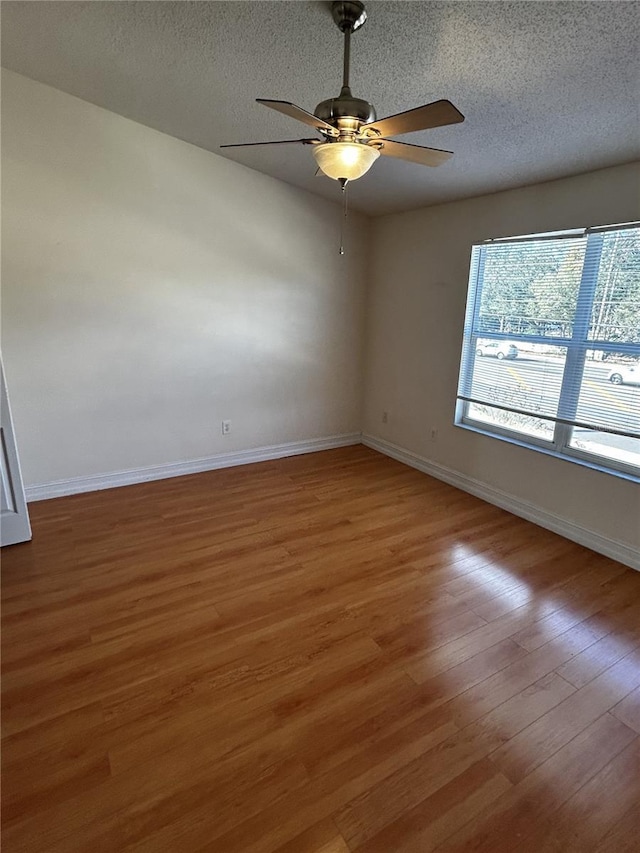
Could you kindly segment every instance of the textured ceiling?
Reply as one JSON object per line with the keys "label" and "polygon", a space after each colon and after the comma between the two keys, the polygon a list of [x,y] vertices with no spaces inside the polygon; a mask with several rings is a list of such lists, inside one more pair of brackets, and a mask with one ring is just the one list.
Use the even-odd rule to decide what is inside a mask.
{"label": "textured ceiling", "polygon": [[[455,156],[442,167],[429,168],[381,157],[368,175],[351,186],[351,205],[372,214],[397,211],[528,184],[640,159],[639,78],[638,39],[640,4],[631,2],[368,2],[369,21],[353,36],[351,85],[355,95],[372,101],[380,117],[448,97],[466,116],[465,123],[401,137],[403,141],[454,150]],[[338,184],[325,178],[314,178],[315,165],[309,146],[295,146],[219,151],[219,144],[308,137],[310,128],[255,103],[256,97],[290,100],[312,112],[319,101],[340,93],[342,38],[324,2],[9,2],[2,2],[2,65],[127,117],[334,200],[339,198]]]}

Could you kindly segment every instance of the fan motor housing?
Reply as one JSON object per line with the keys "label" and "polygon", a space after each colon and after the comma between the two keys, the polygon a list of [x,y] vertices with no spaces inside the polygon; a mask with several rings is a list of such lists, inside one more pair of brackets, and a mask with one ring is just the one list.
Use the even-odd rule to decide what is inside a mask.
{"label": "fan motor housing", "polygon": [[362,99],[356,98],[352,96],[342,96],[325,100],[318,104],[313,114],[318,118],[330,123],[339,118],[353,118],[365,124],[376,120],[376,113],[373,105]]}

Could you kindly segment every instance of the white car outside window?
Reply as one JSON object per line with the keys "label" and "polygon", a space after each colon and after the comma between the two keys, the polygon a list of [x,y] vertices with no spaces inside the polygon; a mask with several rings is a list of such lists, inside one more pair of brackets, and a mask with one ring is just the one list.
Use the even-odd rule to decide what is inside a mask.
{"label": "white car outside window", "polygon": [[626,365],[618,365],[611,369],[608,375],[608,381],[615,385],[629,384],[630,385],[640,385],[640,368]]}
{"label": "white car outside window", "polygon": [[476,351],[476,355],[480,357],[485,356],[492,356],[501,360],[505,358],[510,359],[515,359],[518,355],[518,349],[513,343],[502,341],[478,341]]}

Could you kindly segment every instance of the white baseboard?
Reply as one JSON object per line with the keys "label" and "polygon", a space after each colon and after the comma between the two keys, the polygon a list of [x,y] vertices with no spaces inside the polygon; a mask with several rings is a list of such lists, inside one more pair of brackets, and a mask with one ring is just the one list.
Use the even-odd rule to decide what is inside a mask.
{"label": "white baseboard", "polygon": [[25,490],[27,501],[30,502],[140,483],[275,459],[353,445],[361,444],[361,436],[359,432],[301,441],[297,441],[234,452],[222,453],[207,457],[181,462],[164,464],[90,476],[61,480],[43,484],[27,486]]}
{"label": "white baseboard", "polygon": [[249,450],[217,454],[209,457],[84,477],[73,478],[25,487],[27,501],[31,502],[179,476],[353,445],[363,444],[401,462],[582,545],[640,571],[640,553],[635,549],[589,530],[528,502],[374,436],[351,433],[328,437],[261,447]]}
{"label": "white baseboard", "polygon": [[640,553],[635,549],[594,532],[554,514],[540,507],[522,500],[510,494],[427,459],[391,443],[370,435],[363,434],[362,439],[363,444],[384,454],[525,519],[606,556],[634,569],[640,571]]}

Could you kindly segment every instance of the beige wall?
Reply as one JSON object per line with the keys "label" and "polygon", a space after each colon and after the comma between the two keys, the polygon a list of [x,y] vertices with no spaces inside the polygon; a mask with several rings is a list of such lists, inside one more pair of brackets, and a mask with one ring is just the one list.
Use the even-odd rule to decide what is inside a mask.
{"label": "beige wall", "polygon": [[[471,245],[486,238],[640,219],[640,168],[632,165],[379,219],[372,224],[373,270],[369,296],[364,431],[469,477],[610,539],[638,547],[640,543],[640,498],[637,484],[453,426],[454,413]],[[430,440],[430,428],[438,429],[437,440]],[[389,413],[388,424],[380,422],[383,410]]]}
{"label": "beige wall", "polygon": [[[2,73],[2,215],[3,355],[26,485],[205,457],[218,453],[359,431],[361,420],[364,300],[362,267],[368,233],[367,218],[351,214],[346,256],[338,256],[341,207],[8,71]],[[221,436],[221,419],[232,420],[232,435]]]}

